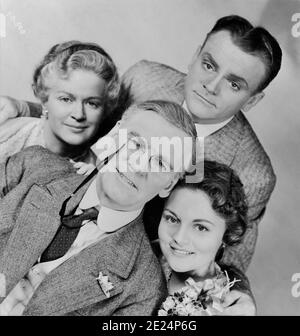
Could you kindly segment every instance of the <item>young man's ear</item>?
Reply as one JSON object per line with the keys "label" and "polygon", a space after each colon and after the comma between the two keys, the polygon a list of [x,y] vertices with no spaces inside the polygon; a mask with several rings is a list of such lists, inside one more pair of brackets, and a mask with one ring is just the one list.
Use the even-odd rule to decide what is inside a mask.
{"label": "young man's ear", "polygon": [[247,112],[261,100],[265,96],[264,92],[259,92],[249,98],[248,100],[243,106],[241,110],[244,112]]}
{"label": "young man's ear", "polygon": [[168,184],[164,189],[160,191],[158,195],[160,196],[158,197],[164,198],[168,197],[171,192],[173,188],[177,182],[179,178],[179,174],[178,177],[177,177]]}

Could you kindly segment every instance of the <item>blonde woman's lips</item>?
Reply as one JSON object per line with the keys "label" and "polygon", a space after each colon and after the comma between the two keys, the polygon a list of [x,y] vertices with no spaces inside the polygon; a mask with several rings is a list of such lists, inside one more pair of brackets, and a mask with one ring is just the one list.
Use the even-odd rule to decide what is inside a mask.
{"label": "blonde woman's lips", "polygon": [[77,125],[63,124],[72,130],[73,131],[77,132],[81,132],[85,130],[88,126]]}

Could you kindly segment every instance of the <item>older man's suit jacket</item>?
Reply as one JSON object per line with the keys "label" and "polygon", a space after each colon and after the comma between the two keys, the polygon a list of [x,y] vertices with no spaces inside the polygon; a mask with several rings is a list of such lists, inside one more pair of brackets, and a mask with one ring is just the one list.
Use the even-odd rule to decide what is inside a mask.
{"label": "older man's suit jacket", "polygon": [[[24,311],[24,315],[150,315],[159,305],[167,293],[165,281],[159,264],[152,251],[140,216],[114,234],[86,248],[66,261],[49,273],[35,292]],[[60,224],[59,212],[63,202],[85,178],[75,173],[67,161],[38,146],[33,146],[17,154],[0,164],[0,293],[2,300],[35,263],[53,238]],[[106,297],[96,279],[101,272],[108,277],[113,286],[110,299]],[[89,184],[87,184],[67,203],[66,214],[70,213],[79,203]]]}
{"label": "older man's suit jacket", "polygon": [[[206,159],[213,160],[226,164],[236,171],[240,178],[244,186],[249,208],[248,214],[249,218],[248,227],[244,240],[242,243],[233,248],[227,248],[223,261],[228,264],[233,264],[245,272],[253,255],[257,238],[258,224],[262,217],[267,203],[274,188],[276,179],[268,156],[260,143],[251,126],[241,111],[231,121],[222,128],[209,136],[205,138],[204,146],[205,156]],[[154,62],[144,61],[140,61],[127,70],[122,77],[122,81],[127,88],[130,88],[130,93],[134,102],[139,102],[152,99],[160,99],[177,102],[178,104],[182,104],[184,100],[184,83],[186,75],[168,66]]]}

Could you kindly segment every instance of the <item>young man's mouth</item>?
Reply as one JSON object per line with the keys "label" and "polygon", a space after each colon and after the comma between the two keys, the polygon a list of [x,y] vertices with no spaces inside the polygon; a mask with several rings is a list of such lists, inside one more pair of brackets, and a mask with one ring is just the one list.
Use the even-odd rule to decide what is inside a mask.
{"label": "young man's mouth", "polygon": [[199,99],[205,104],[210,107],[212,107],[216,108],[216,105],[210,101],[198,92],[199,91],[194,90],[193,91],[197,97]]}

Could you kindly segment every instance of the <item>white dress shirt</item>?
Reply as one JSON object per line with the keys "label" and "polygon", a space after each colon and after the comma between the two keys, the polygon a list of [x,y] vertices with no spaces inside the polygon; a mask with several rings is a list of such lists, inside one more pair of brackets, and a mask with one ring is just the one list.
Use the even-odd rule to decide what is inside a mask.
{"label": "white dress shirt", "polygon": [[116,211],[102,206],[100,207],[96,189],[96,180],[94,180],[89,187],[82,199],[75,213],[75,214],[79,214],[85,209],[93,207],[100,208],[96,223],[92,221],[88,220],[84,223],[71,247],[65,255],[55,260],[36,264],[29,271],[23,279],[22,278],[0,305],[0,315],[22,315],[25,308],[35,291],[44,279],[51,271],[70,258],[78,253],[85,248],[112,234],[132,221],[141,213],[142,209],[127,212],[123,211]]}
{"label": "white dress shirt", "polygon": [[[200,138],[204,138],[215,132],[223,127],[229,122],[232,120],[233,116],[224,121],[216,124],[205,124],[195,123],[196,130],[197,132],[197,136]],[[185,101],[184,100],[182,107],[191,115],[189,111]]]}

